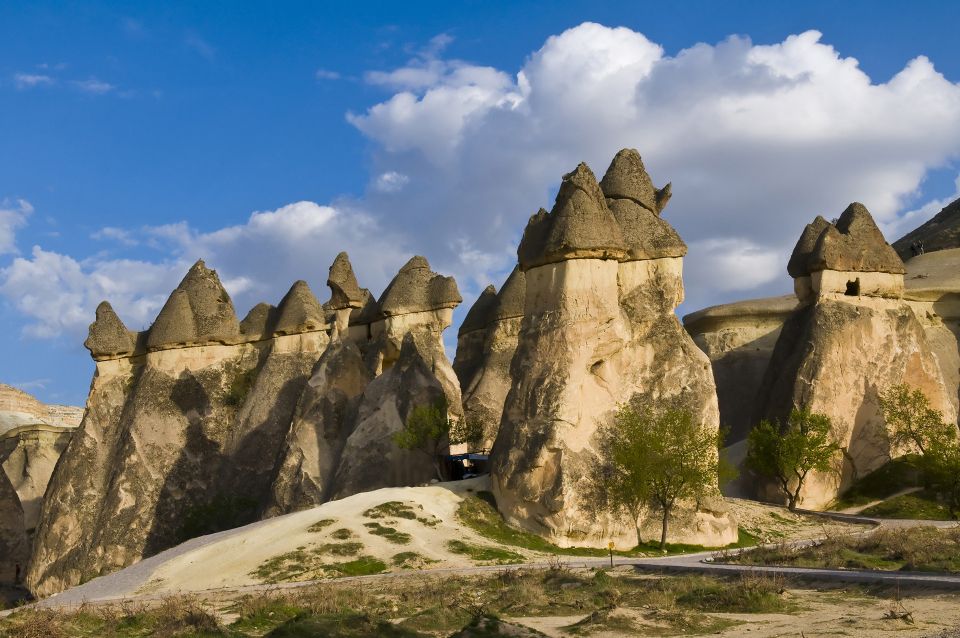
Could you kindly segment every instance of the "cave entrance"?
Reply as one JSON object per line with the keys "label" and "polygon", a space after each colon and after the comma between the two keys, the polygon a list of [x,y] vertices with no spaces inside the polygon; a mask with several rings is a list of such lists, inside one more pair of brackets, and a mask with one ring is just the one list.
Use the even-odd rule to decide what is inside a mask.
{"label": "cave entrance", "polygon": [[846,289],[844,294],[847,296],[860,296],[860,282],[859,278],[853,281],[848,281],[846,285]]}

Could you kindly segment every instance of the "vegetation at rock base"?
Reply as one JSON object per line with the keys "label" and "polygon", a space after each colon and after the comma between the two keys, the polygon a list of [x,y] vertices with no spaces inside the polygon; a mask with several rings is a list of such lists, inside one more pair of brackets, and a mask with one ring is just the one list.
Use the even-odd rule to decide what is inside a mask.
{"label": "vegetation at rock base", "polygon": [[774,480],[787,498],[788,508],[792,511],[796,509],[801,499],[800,494],[810,471],[836,472],[835,460],[841,448],[832,436],[832,424],[827,416],[798,409],[793,409],[786,424],[779,425],[767,420],[762,421],[748,434],[748,449],[745,465],[760,476]]}
{"label": "vegetation at rock base", "polygon": [[746,564],[839,569],[868,569],[892,571],[915,571],[960,572],[960,528],[942,529],[931,527],[880,529],[866,535],[849,535],[830,537],[806,546],[798,546],[785,543],[757,548],[728,559],[728,561]]}
{"label": "vegetation at rock base", "polygon": [[[386,564],[378,558],[358,554],[363,550],[363,544],[358,542],[328,543],[310,548],[304,547],[278,555],[266,560],[250,574],[265,583],[275,584],[285,582],[293,582],[350,576],[376,574],[386,570]],[[347,561],[336,561],[330,559],[350,557],[357,557]]]}
{"label": "vegetation at rock base", "polygon": [[718,448],[722,440],[722,433],[705,429],[688,409],[674,405],[659,408],[636,400],[619,406],[612,423],[600,426],[597,431],[598,453],[586,476],[587,499],[595,508],[615,514],[626,514],[635,526],[638,546],[642,541],[640,520],[649,512],[659,512],[661,525],[660,550],[666,549],[669,522],[677,503],[685,500],[698,502],[717,493],[716,487],[720,471]]}
{"label": "vegetation at rock base", "polygon": [[904,448],[919,453],[910,458],[921,474],[925,487],[936,495],[946,508],[951,518],[956,519],[960,514],[960,443],[956,425],[945,422],[941,413],[930,406],[928,398],[918,389],[911,389],[903,383],[892,387],[882,393],[879,398],[881,409],[887,424],[891,449]]}
{"label": "vegetation at rock base", "polygon": [[[583,633],[591,629],[608,631],[622,625],[623,612],[642,625],[645,635],[689,634],[709,627],[713,632],[742,622],[712,615],[718,613],[789,613],[799,610],[777,579],[762,577],[722,579],[694,576],[634,576],[587,570],[575,571],[560,567],[554,569],[505,571],[486,575],[427,577],[378,583],[328,583],[283,591],[261,592],[218,603],[181,596],[162,600],[158,605],[132,604],[108,605],[61,612],[27,609],[0,620],[0,636],[135,638],[143,636],[216,636],[236,638],[259,636],[314,636],[349,637],[450,635],[483,618],[566,616],[583,617]],[[496,621],[482,624],[496,628]]]}
{"label": "vegetation at rock base", "polygon": [[[497,510],[494,496],[491,492],[481,491],[474,495],[467,495],[458,507],[457,519],[485,538],[496,543],[554,555],[600,557],[609,555],[609,550],[600,548],[586,547],[558,547],[542,537],[507,525]],[[658,542],[647,542],[629,550],[613,550],[616,556],[644,556],[652,554],[661,555],[664,551],[668,554],[678,554],[717,549],[700,545],[668,543],[662,551]],[[756,537],[740,528],[738,541],[726,547],[728,549],[751,546],[757,543]]]}
{"label": "vegetation at rock base", "polygon": [[184,512],[181,525],[177,533],[177,543],[183,542],[192,538],[238,527],[245,525],[256,520],[258,504],[255,500],[241,496],[225,495],[217,495],[207,503],[195,505]]}
{"label": "vegetation at rock base", "polygon": [[524,561],[525,557],[518,553],[496,547],[479,545],[468,543],[458,540],[452,540],[447,543],[447,549],[453,553],[465,555],[475,561],[488,562],[494,562],[497,564],[519,563]]}
{"label": "vegetation at rock base", "polygon": [[472,449],[481,445],[483,437],[482,424],[467,418],[456,420],[450,418],[446,399],[444,398],[432,404],[415,406],[407,418],[404,429],[394,435],[394,442],[402,449],[419,450],[429,456],[433,463],[437,478],[442,481],[448,478],[441,460],[446,449],[453,445],[466,444]]}

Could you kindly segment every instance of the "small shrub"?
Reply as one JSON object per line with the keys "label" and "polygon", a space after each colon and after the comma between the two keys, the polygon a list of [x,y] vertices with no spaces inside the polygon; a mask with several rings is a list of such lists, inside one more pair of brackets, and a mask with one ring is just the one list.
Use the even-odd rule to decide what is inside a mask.
{"label": "small shrub", "polygon": [[318,533],[322,531],[327,527],[335,523],[336,523],[336,519],[326,518],[328,519],[322,519],[314,523],[307,528],[307,531],[313,533]]}
{"label": "small shrub", "polygon": [[401,545],[409,544],[412,539],[411,535],[407,533],[399,531],[392,527],[387,527],[375,522],[364,524],[371,534],[380,536],[393,543]]}
{"label": "small shrub", "polygon": [[350,530],[346,528],[341,528],[331,533],[331,537],[337,540],[347,540],[355,537],[356,535]]}
{"label": "small shrub", "polygon": [[493,561],[499,564],[506,564],[523,562],[524,556],[514,552],[495,547],[470,544],[459,540],[452,540],[447,543],[447,549],[452,553],[469,556],[472,560],[479,561]]}

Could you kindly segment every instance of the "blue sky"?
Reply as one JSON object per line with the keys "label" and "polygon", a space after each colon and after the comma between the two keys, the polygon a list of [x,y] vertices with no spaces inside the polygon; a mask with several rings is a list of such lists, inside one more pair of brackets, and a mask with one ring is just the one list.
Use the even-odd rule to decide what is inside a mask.
{"label": "blue sky", "polygon": [[618,147],[638,147],[658,184],[673,180],[675,198],[664,214],[689,242],[686,312],[713,303],[789,290],[784,259],[804,223],[817,214],[836,216],[852,198],[866,202],[890,235],[915,227],[956,194],[960,145],[960,48],[954,35],[960,4],[887,2],[690,2],[154,3],[4,3],[0,5],[0,322],[3,338],[0,378],[52,402],[82,403],[94,368],[81,343],[99,298],[110,298],[130,328],[145,328],[191,261],[202,256],[223,275],[242,315],[257,300],[277,301],[296,278],[305,278],[323,300],[326,267],[339,249],[349,250],[363,285],[378,291],[413,252],[425,254],[437,270],[457,275],[467,305],[488,280],[499,284],[508,271],[525,219],[541,205],[549,208],[560,175],[585,159],[600,174]]}

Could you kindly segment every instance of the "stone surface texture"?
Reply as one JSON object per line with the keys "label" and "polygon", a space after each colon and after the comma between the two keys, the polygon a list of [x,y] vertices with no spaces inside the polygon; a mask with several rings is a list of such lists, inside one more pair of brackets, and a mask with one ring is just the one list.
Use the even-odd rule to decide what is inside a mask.
{"label": "stone surface texture", "polygon": [[[544,536],[561,546],[584,545],[603,547],[610,539],[627,544],[634,536],[633,524],[592,512],[583,495],[583,477],[596,453],[595,433],[599,425],[611,419],[620,404],[635,397],[656,403],[679,401],[708,429],[720,427],[716,395],[710,361],[683,329],[673,310],[683,299],[682,258],[633,259],[623,235],[588,167],[582,165],[564,178],[553,212],[532,218],[517,254],[525,277],[524,312],[511,365],[511,384],[491,457],[493,486],[500,510],[509,522]],[[716,493],[697,510],[690,502],[677,514],[669,540],[720,545],[736,540],[737,526]],[[627,150],[613,164],[614,184],[643,185],[649,177],[621,175],[622,170],[643,170]],[[611,195],[635,192],[611,187]],[[643,531],[649,538],[659,534],[650,527]],[[566,243],[551,240],[559,236],[570,238]]]}
{"label": "stone surface texture", "polygon": [[[339,255],[330,270],[331,302],[322,307],[305,282],[297,281],[276,308],[260,303],[240,324],[215,272],[198,261],[174,292],[147,334],[139,335],[133,352],[121,357],[100,335],[116,335],[122,325],[106,305],[91,330],[96,342],[97,365],[83,421],[55,469],[42,507],[26,583],[34,594],[44,597],[103,573],[114,571],[194,536],[323,502],[332,497],[381,486],[385,476],[398,485],[429,480],[430,475],[404,472],[413,460],[393,450],[386,459],[374,459],[370,450],[391,448],[393,435],[417,401],[445,395],[452,415],[462,415],[459,387],[443,349],[442,334],[460,297],[453,279],[431,272],[424,258],[414,258],[400,272],[385,297],[390,314],[380,313],[380,304],[356,284],[347,255]],[[366,460],[360,465],[343,462],[343,447],[362,451]],[[395,402],[396,420],[385,419],[377,407],[381,400]],[[418,346],[404,356],[401,345],[407,337]],[[343,476],[335,491],[334,476]]]}

